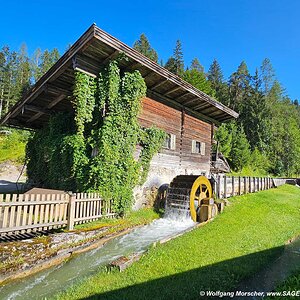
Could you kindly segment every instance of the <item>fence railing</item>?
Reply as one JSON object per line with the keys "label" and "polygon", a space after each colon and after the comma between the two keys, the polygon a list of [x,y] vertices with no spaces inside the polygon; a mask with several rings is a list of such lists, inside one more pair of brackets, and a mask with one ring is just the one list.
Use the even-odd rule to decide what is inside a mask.
{"label": "fence railing", "polygon": [[63,194],[5,194],[7,195],[0,194],[0,235],[10,235],[16,233],[26,233],[40,231],[45,231],[57,228],[66,227],[70,230],[74,229],[74,225],[96,220],[100,218],[113,216],[111,201],[105,201],[96,193],[83,193],[70,195],[65,193]]}
{"label": "fence railing", "polygon": [[214,180],[216,180],[214,189],[216,196],[220,199],[231,197],[236,195],[240,195],[259,191],[269,189],[275,186],[272,178],[268,177],[241,177],[221,175],[216,175]]}

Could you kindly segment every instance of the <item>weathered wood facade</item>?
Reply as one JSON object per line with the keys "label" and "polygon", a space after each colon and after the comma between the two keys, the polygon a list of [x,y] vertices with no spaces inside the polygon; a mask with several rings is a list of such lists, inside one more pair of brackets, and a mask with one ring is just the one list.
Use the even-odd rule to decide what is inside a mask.
{"label": "weathered wood facade", "polygon": [[[120,68],[124,71],[139,70],[147,84],[147,97],[142,100],[142,111],[139,116],[140,124],[145,127],[155,125],[169,133],[169,139],[163,149],[153,159],[148,180],[142,188],[137,191],[137,198],[154,185],[158,187],[162,184],[170,182],[178,174],[209,174],[213,126],[237,117],[237,113],[215,100],[141,54],[100,29],[96,25],[92,25],[57,62],[10,111],[0,122],[2,124],[23,128],[38,129],[48,122],[50,115],[61,111],[65,112],[74,110],[71,103],[75,71],[80,71],[96,77],[103,66],[123,52],[129,59],[121,61]],[[137,146],[137,157],[140,150]]]}
{"label": "weathered wood facade", "polygon": [[[139,206],[146,200],[145,197],[153,187],[159,188],[162,184],[169,184],[175,176],[183,174],[196,174],[209,176],[210,168],[212,137],[213,124],[201,120],[191,115],[183,109],[176,109],[172,107],[146,96],[142,101],[142,110],[139,117],[140,124],[144,127],[149,127],[154,125],[164,130],[167,134],[171,135],[174,142],[172,147],[163,147],[156,156],[152,160],[147,182],[143,186],[136,189],[135,193],[135,197],[137,201],[136,205]],[[196,142],[201,143],[204,148],[203,153],[194,153],[193,147]],[[138,157],[140,150],[139,146],[135,157]]]}
{"label": "weathered wood facade", "polygon": [[[166,132],[175,136],[175,140],[174,149],[163,148],[160,153],[166,159],[161,159],[157,164],[167,167],[175,167],[191,168],[209,170],[210,154],[212,139],[211,133],[212,125],[189,115],[184,109],[180,110],[173,108],[147,97],[142,101],[142,111],[139,117],[140,124],[144,127],[149,127],[154,125],[162,129]],[[205,144],[205,154],[197,153],[193,153],[192,145],[192,141],[197,141]]]}

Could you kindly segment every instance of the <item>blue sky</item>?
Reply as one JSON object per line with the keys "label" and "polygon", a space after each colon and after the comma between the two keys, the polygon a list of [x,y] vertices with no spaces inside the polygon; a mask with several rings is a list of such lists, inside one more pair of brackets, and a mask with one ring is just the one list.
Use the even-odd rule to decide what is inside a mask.
{"label": "blue sky", "polygon": [[145,33],[161,58],[165,61],[171,55],[177,39],[182,40],[185,63],[189,65],[193,57],[197,57],[207,70],[214,57],[218,59],[226,78],[235,70],[241,61],[245,60],[252,74],[266,56],[270,58],[279,80],[286,89],[289,96],[293,99],[300,98],[299,72],[300,68],[300,1],[296,0],[285,1],[275,0],[245,0],[227,1],[223,0],[199,1],[178,0],[170,1],[157,0],[151,1],[80,1],[76,0],[26,1],[6,1],[1,1],[0,38],[0,46],[7,45],[14,49],[19,48],[22,43],[26,42],[30,54],[38,47],[45,49],[51,49],[57,47],[63,54],[68,44],[72,43],[94,22],[101,28],[131,46],[141,33]]}

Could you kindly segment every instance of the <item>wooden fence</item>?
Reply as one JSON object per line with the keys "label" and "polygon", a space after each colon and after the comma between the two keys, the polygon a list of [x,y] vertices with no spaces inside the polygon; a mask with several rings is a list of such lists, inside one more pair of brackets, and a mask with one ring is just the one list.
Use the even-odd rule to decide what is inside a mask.
{"label": "wooden fence", "polygon": [[269,177],[241,177],[221,175],[217,175],[213,178],[215,178],[215,184],[214,189],[216,196],[220,199],[222,199],[238,195],[246,194],[268,189],[275,187],[273,179]]}
{"label": "wooden fence", "polygon": [[66,227],[70,230],[74,229],[74,225],[96,220],[100,218],[113,216],[111,201],[105,201],[96,193],[83,193],[70,195],[66,194],[6,194],[7,195],[0,194],[0,236],[18,233],[24,233],[41,231],[45,231],[57,228]]}

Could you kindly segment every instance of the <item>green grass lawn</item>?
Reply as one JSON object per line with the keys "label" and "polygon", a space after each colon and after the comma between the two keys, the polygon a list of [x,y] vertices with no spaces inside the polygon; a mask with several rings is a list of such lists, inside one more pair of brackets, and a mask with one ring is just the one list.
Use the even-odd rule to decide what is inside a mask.
{"label": "green grass lawn", "polygon": [[114,232],[116,231],[141,225],[147,224],[156,219],[160,217],[160,214],[152,209],[141,209],[137,211],[133,211],[128,213],[125,218],[114,218],[110,219],[110,218],[105,219],[105,218],[99,220],[78,225],[74,226],[76,231],[86,231],[99,229],[104,227],[108,227],[115,228]]}
{"label": "green grass lawn", "polygon": [[286,185],[279,188],[229,199],[232,205],[226,207],[225,212],[217,217],[214,221],[169,242],[150,249],[140,260],[122,273],[115,271],[109,273],[101,272],[70,289],[57,297],[60,299],[160,299],[199,299],[200,291],[210,290],[231,291],[242,280],[253,275],[267,264],[275,259],[282,251],[286,241],[300,234],[299,210],[300,206],[300,188]]}

